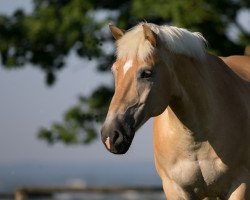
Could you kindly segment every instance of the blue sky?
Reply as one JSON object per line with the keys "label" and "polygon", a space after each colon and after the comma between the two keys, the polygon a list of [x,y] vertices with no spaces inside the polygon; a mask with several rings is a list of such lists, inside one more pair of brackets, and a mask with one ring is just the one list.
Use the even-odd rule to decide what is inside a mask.
{"label": "blue sky", "polygon": [[[56,83],[53,87],[49,88],[44,84],[44,74],[39,70],[28,65],[21,69],[7,71],[0,67],[0,128],[0,164],[4,163],[27,162],[44,162],[48,163],[65,162],[73,162],[77,163],[92,162],[113,162],[111,163],[122,162],[131,163],[132,167],[133,162],[148,161],[153,165],[152,144],[152,123],[149,122],[137,133],[130,151],[125,156],[116,156],[107,152],[103,145],[99,139],[90,146],[75,146],[67,147],[61,144],[49,146],[44,142],[37,139],[36,133],[39,127],[43,126],[48,127],[52,122],[61,120],[62,113],[77,102],[77,98],[79,94],[87,94],[94,88],[101,84],[113,84],[111,74],[98,74],[95,70],[94,63],[85,60],[81,60],[71,53],[67,61],[67,67],[58,74],[58,79]],[[32,8],[31,0],[12,0],[6,1],[0,0],[0,13],[9,14],[13,12],[16,8],[23,8],[29,12]]]}

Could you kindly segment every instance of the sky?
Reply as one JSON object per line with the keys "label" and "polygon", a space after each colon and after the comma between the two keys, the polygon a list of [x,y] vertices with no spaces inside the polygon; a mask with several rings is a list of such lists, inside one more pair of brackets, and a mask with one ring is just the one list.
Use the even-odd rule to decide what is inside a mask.
{"label": "sky", "polygon": [[[48,127],[55,121],[60,121],[64,112],[71,106],[77,102],[77,97],[81,94],[89,94],[91,90],[102,84],[113,84],[111,73],[104,74],[96,73],[94,62],[79,59],[74,54],[70,54],[65,69],[58,73],[58,78],[54,86],[50,88],[45,85],[44,78],[44,74],[38,69],[28,65],[24,68],[6,71],[0,66],[0,149],[0,164],[6,163],[27,162],[36,162],[55,163],[59,162],[66,163],[72,162],[76,163],[93,162],[113,162],[111,163],[122,162],[131,163],[131,167],[134,162],[149,162],[153,165],[152,142],[152,122],[149,122],[137,133],[131,148],[127,154],[122,156],[116,156],[110,153],[106,150],[101,142],[100,138],[92,144],[88,146],[66,146],[62,144],[57,144],[51,147],[45,142],[38,139],[36,134],[39,127]],[[32,8],[31,0],[10,0],[8,1],[0,0],[0,13],[10,14],[17,8],[24,8],[28,13]]]}

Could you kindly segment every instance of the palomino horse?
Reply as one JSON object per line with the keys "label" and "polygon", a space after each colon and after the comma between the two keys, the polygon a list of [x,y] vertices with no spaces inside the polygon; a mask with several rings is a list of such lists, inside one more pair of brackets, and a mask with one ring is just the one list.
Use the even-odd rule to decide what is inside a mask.
{"label": "palomino horse", "polygon": [[220,57],[231,69],[243,79],[250,82],[250,56],[249,56],[233,55],[235,56],[224,57]]}
{"label": "palomino horse", "polygon": [[136,132],[149,118],[154,117],[153,137],[155,166],[162,180],[164,191],[168,200],[222,199],[238,200],[250,198],[250,83],[237,76],[220,58],[206,53],[205,48],[205,40],[200,33],[192,33],[184,29],[170,26],[162,26],[146,23],[142,23],[125,33],[117,27],[110,25],[110,29],[116,41],[117,47],[117,59],[112,68],[115,79],[115,90],[102,131],[102,140],[109,151],[116,154],[124,154],[129,148]]}

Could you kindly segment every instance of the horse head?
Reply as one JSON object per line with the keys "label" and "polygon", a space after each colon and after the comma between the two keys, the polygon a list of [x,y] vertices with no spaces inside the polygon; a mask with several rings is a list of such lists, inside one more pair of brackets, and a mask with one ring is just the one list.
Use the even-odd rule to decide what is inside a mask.
{"label": "horse head", "polygon": [[166,108],[168,104],[166,100],[171,96],[171,74],[168,67],[162,67],[167,64],[161,57],[160,42],[159,38],[155,32],[146,24],[140,24],[139,26],[125,33],[120,29],[112,25],[109,26],[111,32],[116,40],[117,48],[117,58],[111,69],[113,73],[115,81],[115,92],[111,102],[107,116],[101,131],[102,135],[102,140],[109,151],[116,154],[122,154],[127,152],[131,144],[136,131],[151,117],[161,114]]}

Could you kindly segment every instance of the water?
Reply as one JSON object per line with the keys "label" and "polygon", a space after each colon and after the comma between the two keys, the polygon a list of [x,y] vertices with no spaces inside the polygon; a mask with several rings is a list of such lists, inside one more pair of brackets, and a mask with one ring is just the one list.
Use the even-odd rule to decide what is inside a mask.
{"label": "water", "polygon": [[[126,191],[128,192],[116,193],[110,193],[106,194],[100,193],[65,193],[55,194],[51,197],[47,198],[39,198],[39,200],[142,200],[140,199],[147,200],[165,200],[165,197],[163,192],[144,192]],[[38,200],[38,198],[27,198],[27,200]]]}
{"label": "water", "polygon": [[[166,200],[163,192],[147,192],[141,193],[143,192],[126,191],[128,192],[116,193],[106,193],[108,194],[98,193],[59,193],[55,194],[50,197],[26,197],[25,200],[142,200],[140,199],[147,200]],[[14,200],[14,197],[0,197],[0,200]]]}
{"label": "water", "polygon": [[[94,187],[101,188],[106,187],[110,188],[125,187],[135,188],[139,186],[149,188],[161,187],[161,182],[155,171],[154,166],[149,163],[133,163],[133,168],[123,163],[119,164],[98,164],[94,165],[64,164],[49,165],[38,163],[33,164],[3,165],[0,164],[0,195],[3,194],[10,193],[14,194],[16,188],[30,188],[71,187]],[[140,200],[165,200],[163,192],[158,192],[158,190],[151,192],[148,191],[144,192],[133,190],[127,190],[119,193],[83,192],[85,193],[75,192],[71,192],[55,193],[51,196],[47,197],[44,196],[39,198],[32,196],[34,197],[25,198],[25,200]],[[0,200],[13,200],[13,196],[9,198],[1,196]]]}
{"label": "water", "polygon": [[93,187],[134,187],[138,186],[149,187],[161,187],[161,181],[154,168],[153,164],[145,162],[146,163],[133,163],[132,167],[126,163],[106,164],[99,163],[94,165],[92,163],[88,164],[64,164],[66,163],[52,164],[34,163],[7,165],[0,164],[0,193],[14,193],[15,189],[20,187],[29,188],[37,187],[41,188],[46,187],[84,187],[88,186]]}

